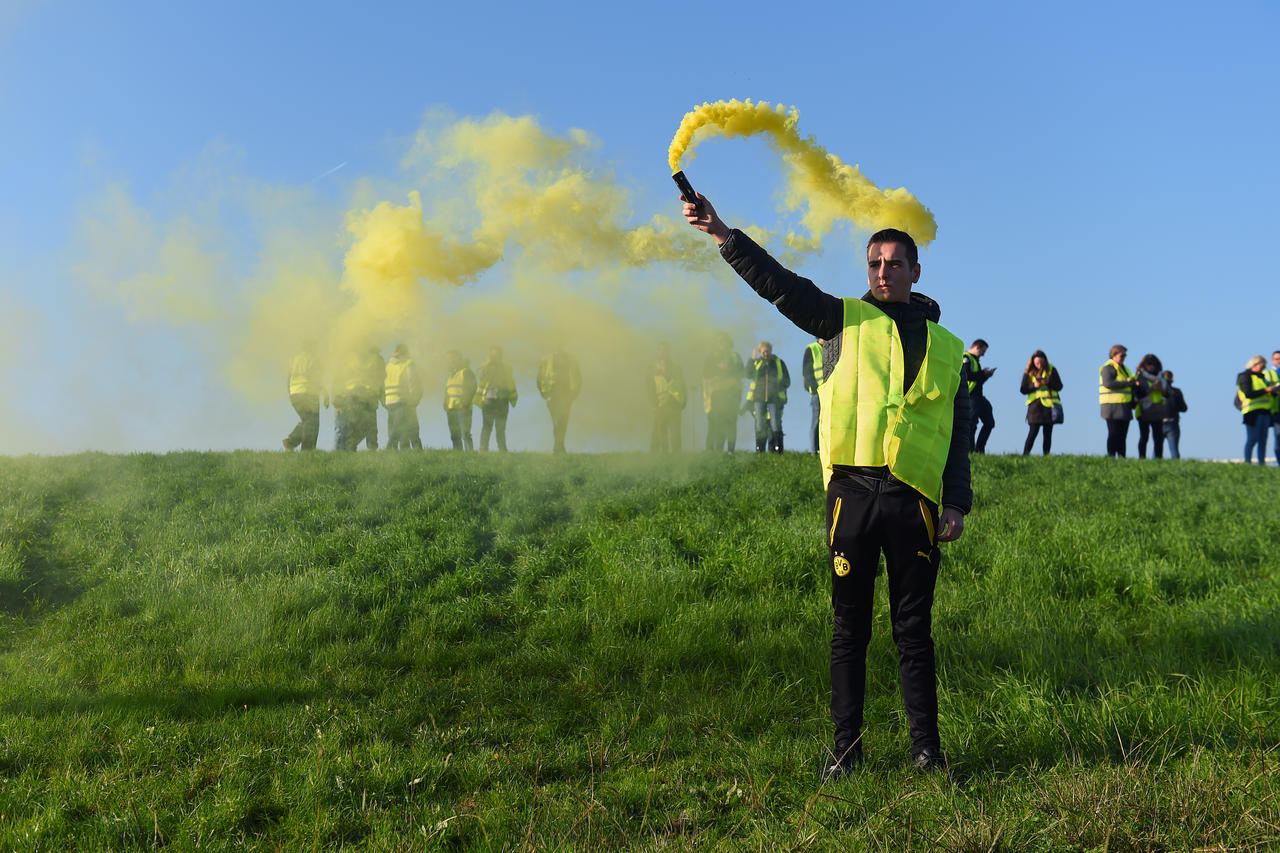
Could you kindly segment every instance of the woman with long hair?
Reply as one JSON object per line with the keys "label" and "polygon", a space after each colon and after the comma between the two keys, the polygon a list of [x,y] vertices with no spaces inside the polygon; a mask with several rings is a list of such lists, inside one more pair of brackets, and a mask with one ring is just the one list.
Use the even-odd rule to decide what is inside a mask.
{"label": "woman with long hair", "polygon": [[1029,425],[1029,431],[1024,446],[1023,456],[1029,455],[1039,431],[1043,429],[1043,455],[1050,455],[1051,437],[1056,414],[1060,423],[1062,410],[1059,394],[1062,388],[1062,382],[1056,368],[1051,364],[1042,350],[1036,350],[1029,359],[1021,380],[1021,391],[1026,397],[1027,411],[1026,420]]}
{"label": "woman with long hair", "polygon": [[1164,441],[1163,424],[1168,408],[1164,398],[1166,388],[1161,360],[1155,355],[1148,352],[1139,362],[1136,376],[1146,388],[1146,395],[1135,395],[1135,414],[1138,420],[1139,432],[1138,448],[1139,458],[1145,459],[1149,434],[1154,444],[1154,458],[1158,459],[1162,458]]}

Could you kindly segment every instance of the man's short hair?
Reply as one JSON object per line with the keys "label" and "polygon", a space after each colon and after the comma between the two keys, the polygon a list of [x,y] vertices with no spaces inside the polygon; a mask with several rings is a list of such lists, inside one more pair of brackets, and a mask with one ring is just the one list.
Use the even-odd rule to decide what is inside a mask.
{"label": "man's short hair", "polygon": [[984,339],[978,338],[973,341],[970,345],[970,348],[976,347],[980,347],[984,349],[990,348],[988,344]]}
{"label": "man's short hair", "polygon": [[913,266],[918,263],[918,248],[912,237],[906,232],[896,229],[889,228],[875,232],[868,241],[867,246],[868,251],[874,244],[885,243],[896,243],[905,247],[909,261]]}

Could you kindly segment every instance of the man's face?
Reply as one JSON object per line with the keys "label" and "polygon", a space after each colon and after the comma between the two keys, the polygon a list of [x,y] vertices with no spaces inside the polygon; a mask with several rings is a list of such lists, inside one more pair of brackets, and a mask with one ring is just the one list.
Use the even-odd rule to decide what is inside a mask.
{"label": "man's face", "polygon": [[904,246],[895,242],[873,243],[868,249],[868,284],[874,299],[883,302],[908,302],[912,286],[918,281],[921,269],[919,263],[911,264]]}
{"label": "man's face", "polygon": [[768,360],[772,355],[772,349],[771,344],[763,343],[760,348],[761,357]]}
{"label": "man's face", "polygon": [[1280,351],[1272,353],[1271,362],[1274,368],[1280,369]]}

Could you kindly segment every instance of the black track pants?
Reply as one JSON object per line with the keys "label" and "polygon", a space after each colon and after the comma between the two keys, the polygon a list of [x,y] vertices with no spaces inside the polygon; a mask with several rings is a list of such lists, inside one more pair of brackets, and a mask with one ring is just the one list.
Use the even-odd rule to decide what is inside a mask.
{"label": "black track pants", "polygon": [[893,637],[898,648],[901,689],[908,718],[913,751],[939,747],[935,651],[931,636],[931,613],[940,555],[936,543],[938,507],[910,487],[889,476],[886,469],[883,477],[839,476],[832,479],[827,492],[827,530],[831,561],[834,622],[831,650],[831,710],[835,731],[836,754],[841,754],[861,737],[866,677],[866,654],[871,635],[873,592],[881,552],[885,557]]}

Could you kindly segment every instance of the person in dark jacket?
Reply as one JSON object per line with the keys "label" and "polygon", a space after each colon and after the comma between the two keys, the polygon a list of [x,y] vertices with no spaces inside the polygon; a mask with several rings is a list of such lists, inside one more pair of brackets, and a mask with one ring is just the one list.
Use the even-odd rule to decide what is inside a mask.
{"label": "person in dark jacket", "polygon": [[1139,363],[1137,377],[1145,390],[1140,399],[1136,400],[1135,411],[1139,426],[1138,450],[1140,459],[1145,459],[1149,434],[1154,444],[1154,458],[1162,459],[1164,441],[1163,424],[1166,411],[1165,392],[1162,363],[1156,355],[1147,353]]}
{"label": "person in dark jacket", "polygon": [[1043,350],[1036,350],[1032,355],[1022,376],[1020,392],[1026,396],[1027,411],[1026,420],[1029,425],[1029,431],[1025,441],[1023,455],[1029,455],[1036,439],[1038,431],[1043,430],[1043,455],[1048,456],[1050,452],[1055,408],[1061,414],[1061,404],[1059,393],[1062,389],[1062,382],[1057,370],[1049,361]]}
{"label": "person in dark jacket", "polygon": [[1180,423],[1180,414],[1187,411],[1187,406],[1182,390],[1173,385],[1173,372],[1166,370],[1162,372],[1165,385],[1165,398],[1166,408],[1163,425],[1163,432],[1170,459],[1179,459]]}
{"label": "person in dark jacket", "polygon": [[810,393],[811,411],[810,440],[810,452],[815,455],[819,454],[820,407],[819,388],[824,378],[822,350],[823,339],[817,339],[806,346],[802,362],[802,374],[805,390]]}
{"label": "person in dark jacket", "polygon": [[1135,395],[1141,396],[1141,382],[1123,365],[1128,351],[1123,345],[1116,344],[1111,347],[1108,360],[1099,369],[1099,396],[1101,415],[1107,426],[1107,436],[1106,449],[1108,457],[1125,457],[1128,428],[1133,416],[1132,411]]}
{"label": "person in dark jacket", "polygon": [[900,682],[910,725],[912,766],[923,771],[946,769],[938,732],[936,663],[931,632],[931,613],[940,555],[937,543],[959,539],[972,502],[968,456],[970,407],[960,376],[963,343],[936,323],[941,313],[935,302],[911,290],[921,272],[915,243],[907,233],[889,229],[872,234],[867,251],[869,291],[860,299],[835,297],[781,265],[739,229],[730,230],[703,197],[699,204],[685,203],[682,212],[690,224],[714,237],[722,256],[754,290],[806,333],[825,339],[831,367],[822,386],[822,462],[827,481],[827,539],[832,577],[831,709],[835,732],[833,760],[824,765],[823,778],[833,781],[853,771],[861,760],[867,649],[871,634],[874,582],[882,551],[886,561],[893,635],[898,647]]}
{"label": "person in dark jacket", "polygon": [[704,410],[707,415],[707,430],[706,449],[710,451],[726,450],[731,453],[735,451],[738,419],[744,368],[742,359],[733,349],[731,336],[721,331],[715,337],[713,350],[704,361],[702,377],[702,391]]}
{"label": "person in dark jacket", "polygon": [[756,453],[762,453],[766,450],[777,453],[783,453],[782,413],[786,402],[790,379],[789,369],[783,360],[773,353],[772,343],[763,340],[753,351],[751,361],[745,365],[745,376],[750,380],[747,397],[753,411],[755,423]]}
{"label": "person in dark jacket", "polygon": [[1248,463],[1255,447],[1257,451],[1257,464],[1264,465],[1267,437],[1271,424],[1270,402],[1273,395],[1280,391],[1280,385],[1268,385],[1264,373],[1265,361],[1261,355],[1255,355],[1248,360],[1246,370],[1237,375],[1237,397],[1246,429],[1246,439],[1244,449],[1244,461]]}
{"label": "person in dark jacket", "polygon": [[[972,413],[971,418],[971,451],[978,453],[985,453],[987,442],[995,424],[993,411],[990,401],[986,399],[984,392],[984,384],[994,373],[996,368],[981,368],[980,360],[987,352],[989,345],[984,339],[979,338],[973,341],[963,358],[962,381],[966,384]],[[983,424],[980,431],[978,424]]]}
{"label": "person in dark jacket", "polygon": [[657,360],[651,367],[646,380],[646,386],[650,403],[654,411],[654,422],[650,448],[651,452],[680,452],[682,448],[682,413],[687,401],[687,390],[682,369],[672,361],[669,344],[661,341],[657,348]]}

